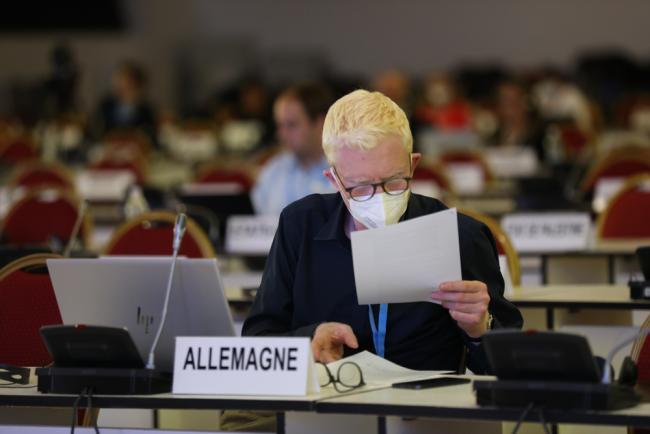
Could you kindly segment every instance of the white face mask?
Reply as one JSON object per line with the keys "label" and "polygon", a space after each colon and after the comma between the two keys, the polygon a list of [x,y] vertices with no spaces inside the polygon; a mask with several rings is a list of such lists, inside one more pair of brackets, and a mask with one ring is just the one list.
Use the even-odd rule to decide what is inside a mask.
{"label": "white face mask", "polygon": [[[350,198],[348,201],[350,213],[355,220],[361,223],[367,228],[378,228],[397,223],[406,210],[410,193],[408,189],[402,193],[397,195],[389,195],[384,192],[374,194],[372,198],[366,201],[360,202]],[[338,177],[333,168],[329,168],[330,172],[338,185],[343,188]]]}
{"label": "white face mask", "polygon": [[349,208],[353,218],[368,228],[378,228],[397,223],[406,210],[408,204],[409,190],[397,195],[389,195],[383,192],[377,193],[370,199],[364,202],[360,202],[350,199],[349,202]]}

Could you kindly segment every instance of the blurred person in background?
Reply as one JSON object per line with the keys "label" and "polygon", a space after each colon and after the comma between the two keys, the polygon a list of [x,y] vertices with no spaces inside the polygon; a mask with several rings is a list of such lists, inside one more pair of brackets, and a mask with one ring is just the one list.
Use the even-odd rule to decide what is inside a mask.
{"label": "blurred person in background", "polygon": [[334,100],[331,91],[320,83],[306,83],[290,87],[281,92],[275,102],[273,110],[278,141],[284,147],[284,151],[274,157],[263,167],[252,193],[252,200],[257,214],[279,215],[285,206],[309,194],[333,192],[333,188],[326,178],[322,176],[323,171],[329,167],[322,150],[321,140],[324,119],[328,109]]}
{"label": "blurred person in background", "polygon": [[543,137],[544,138],[543,130],[531,106],[528,95],[524,86],[515,80],[509,79],[499,83],[495,89],[494,102],[498,124],[497,129],[488,142],[496,146],[532,146],[541,158]]}
{"label": "blurred person in background", "polygon": [[50,118],[74,112],[77,108],[77,99],[76,94],[80,76],[79,69],[74,58],[73,52],[65,44],[59,44],[53,48],[50,57],[51,72],[44,83],[44,95],[43,114],[46,118]]}
{"label": "blurred person in background", "polygon": [[423,100],[419,103],[415,109],[414,118],[418,124],[431,126],[436,130],[449,132],[458,131],[463,131],[471,129],[472,119],[471,107],[461,96],[453,79],[446,74],[440,73],[432,73],[426,79],[423,86]]}
{"label": "blurred person in background", "polygon": [[100,104],[97,116],[97,133],[100,138],[107,133],[116,130],[138,130],[144,132],[155,146],[156,142],[156,117],[155,110],[146,97],[146,85],[147,79],[145,71],[137,64],[131,61],[123,61],[113,74],[111,92]]}
{"label": "blurred person in background", "polygon": [[210,103],[210,112],[220,133],[220,142],[228,152],[245,153],[265,147],[272,143],[274,135],[273,117],[270,103],[272,99],[270,90],[261,79],[254,76],[247,76],[217,94]]}
{"label": "blurred person in background", "polygon": [[411,86],[409,78],[403,73],[397,70],[388,70],[376,75],[372,81],[372,89],[380,92],[388,97],[400,106],[410,120],[412,113]]}

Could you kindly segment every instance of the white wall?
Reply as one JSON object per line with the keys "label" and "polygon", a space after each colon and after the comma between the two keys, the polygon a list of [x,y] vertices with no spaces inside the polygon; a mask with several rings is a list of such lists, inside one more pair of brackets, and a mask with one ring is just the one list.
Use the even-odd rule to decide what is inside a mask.
{"label": "white wall", "polygon": [[[57,40],[68,40],[75,51],[83,70],[82,97],[85,106],[92,106],[105,88],[111,68],[122,57],[137,58],[150,69],[152,97],[157,103],[172,104],[174,96],[174,63],[181,47],[201,54],[200,62],[234,63],[217,48],[231,45],[252,47],[252,51],[266,58],[279,54],[293,53],[314,55],[321,53],[329,59],[335,70],[347,73],[368,75],[379,69],[395,67],[420,75],[433,68],[447,68],[467,60],[475,62],[497,60],[519,68],[548,62],[568,67],[578,51],[611,47],[624,49],[634,56],[647,59],[650,55],[650,34],[648,30],[649,0],[326,0],[126,0],[132,27],[122,34],[92,35],[72,35],[0,36],[0,86],[15,78],[32,79],[46,75],[48,50]],[[248,53],[236,61],[251,57]]]}

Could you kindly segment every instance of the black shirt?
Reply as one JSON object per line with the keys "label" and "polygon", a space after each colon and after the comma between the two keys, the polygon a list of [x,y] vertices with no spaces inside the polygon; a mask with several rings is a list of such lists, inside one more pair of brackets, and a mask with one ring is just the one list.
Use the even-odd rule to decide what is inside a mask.
{"label": "black shirt", "polygon": [[[243,335],[256,336],[312,336],[317,326],[324,322],[340,322],[350,325],[358,339],[360,349],[375,352],[369,320],[367,305],[358,305],[353,270],[351,243],[344,230],[348,212],[340,195],[334,194],[311,195],[293,203],[283,210],[258,291],[250,314],[244,324]],[[445,308],[433,303],[419,302],[389,304],[385,348],[385,358],[407,368],[422,370],[456,370],[461,364],[466,346],[469,351],[467,361],[469,368],[476,373],[486,372],[487,366],[481,346],[470,342]],[[462,276],[464,280],[477,280],[486,283],[491,298],[489,309],[494,318],[493,327],[522,327],[522,318],[519,311],[503,297],[504,283],[499,270],[497,253],[492,235],[485,225],[465,215],[458,214],[460,248]],[[406,220],[447,209],[439,200],[411,193],[407,209],[402,219]],[[374,306],[375,319],[379,310]]]}

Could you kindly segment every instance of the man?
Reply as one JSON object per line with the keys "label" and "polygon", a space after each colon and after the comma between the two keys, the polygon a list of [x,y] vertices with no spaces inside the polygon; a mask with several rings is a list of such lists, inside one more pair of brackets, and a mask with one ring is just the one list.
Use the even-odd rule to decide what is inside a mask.
{"label": "man", "polygon": [[145,72],[137,63],[126,61],[119,65],[112,77],[112,93],[101,102],[98,112],[98,132],[100,136],[115,130],[140,130],[146,134],[155,146],[157,142],[156,121],[155,110],[146,98],[146,91],[147,77]]}
{"label": "man", "polygon": [[479,341],[489,328],[522,326],[522,319],[518,310],[503,297],[504,283],[498,267],[498,258],[493,237],[485,225],[463,215],[458,216],[462,276],[464,280],[443,283],[431,293],[431,299],[440,303],[401,303],[370,307],[357,304],[349,235],[353,231],[390,224],[447,209],[442,203],[434,199],[409,193],[409,181],[421,155],[412,153],[412,135],[404,112],[392,101],[380,93],[358,90],[338,100],[327,113],[323,133],[323,147],[330,166],[323,174],[339,193],[305,197],[284,209],[252,311],[243,328],[243,335],[282,335],[311,337],[315,359],[325,362],[333,361],[352,351],[370,350],[402,366],[414,369],[445,370],[462,368],[466,347],[468,367],[475,373],[486,372],[487,364]]}
{"label": "man", "polygon": [[257,213],[279,215],[285,206],[311,193],[321,193],[334,191],[322,173],[328,166],[321,145],[321,137],[325,115],[333,100],[328,90],[319,84],[304,84],[288,88],[280,94],[274,105],[274,111],[278,140],[287,149],[275,157],[264,167],[252,192],[252,200]]}

